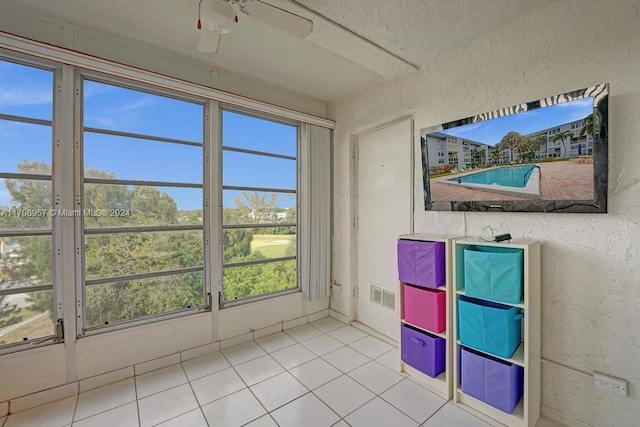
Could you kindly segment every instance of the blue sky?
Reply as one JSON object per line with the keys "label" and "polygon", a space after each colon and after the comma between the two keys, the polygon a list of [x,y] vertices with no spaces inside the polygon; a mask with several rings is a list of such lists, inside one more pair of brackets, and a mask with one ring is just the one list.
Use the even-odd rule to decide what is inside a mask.
{"label": "blue sky", "polygon": [[593,98],[585,98],[579,100],[533,110],[504,117],[466,125],[446,130],[440,131],[442,133],[492,145],[496,145],[509,131],[516,131],[525,135],[584,118],[593,112]]}
{"label": "blue sky", "polygon": [[[150,135],[203,143],[203,105],[89,81],[85,81],[84,90],[84,126]],[[84,147],[84,167],[112,173],[120,179],[198,183],[202,182],[203,168],[201,147],[114,136],[85,132]],[[48,120],[52,119],[52,94],[53,74],[49,71],[0,61],[0,113]],[[296,128],[228,111],[223,111],[223,142],[225,146],[296,156]],[[295,161],[224,151],[223,158],[223,181],[226,185],[296,189]],[[0,172],[17,172],[17,164],[23,161],[39,161],[52,164],[51,127],[0,120]],[[179,210],[199,209],[202,205],[200,190],[163,187],[159,191],[165,191],[176,200]],[[8,206],[12,202],[2,179],[0,182],[0,206]],[[295,205],[295,197],[280,194],[278,203],[282,208]],[[223,206],[234,207],[233,198],[239,195],[234,191],[224,191]]]}

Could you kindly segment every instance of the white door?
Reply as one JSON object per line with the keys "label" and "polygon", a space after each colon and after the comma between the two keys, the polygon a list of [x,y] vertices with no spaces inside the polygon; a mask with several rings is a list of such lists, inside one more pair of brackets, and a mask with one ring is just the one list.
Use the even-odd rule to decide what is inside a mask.
{"label": "white door", "polygon": [[357,138],[357,180],[357,291],[356,317],[358,321],[391,338],[399,340],[400,289],[398,278],[396,258],[396,243],[399,235],[410,233],[412,228],[412,173],[413,123],[412,118],[389,125]]}

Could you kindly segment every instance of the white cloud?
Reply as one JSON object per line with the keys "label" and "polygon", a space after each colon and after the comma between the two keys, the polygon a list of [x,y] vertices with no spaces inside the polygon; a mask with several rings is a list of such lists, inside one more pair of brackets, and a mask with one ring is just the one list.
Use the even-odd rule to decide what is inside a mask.
{"label": "white cloud", "polygon": [[130,112],[141,109],[153,104],[153,100],[148,97],[143,97],[138,99],[119,106],[117,111],[124,112]]}
{"label": "white cloud", "polygon": [[27,88],[0,86],[0,106],[17,106],[40,105],[50,104],[53,98],[52,87],[32,87],[28,89]]}
{"label": "white cloud", "polygon": [[86,115],[85,118],[85,123],[91,127],[104,127],[113,128],[117,126],[116,121],[107,117],[94,116],[90,116]]}
{"label": "white cloud", "polygon": [[90,98],[108,93],[113,91],[114,89],[112,86],[90,82],[87,82],[84,87],[83,95],[85,99]]}

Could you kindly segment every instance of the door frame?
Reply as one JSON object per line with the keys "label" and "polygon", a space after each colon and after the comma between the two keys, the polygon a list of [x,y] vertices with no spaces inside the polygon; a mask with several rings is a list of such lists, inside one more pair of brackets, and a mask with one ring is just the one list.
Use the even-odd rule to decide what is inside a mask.
{"label": "door frame", "polygon": [[[359,187],[358,183],[359,167],[359,139],[370,134],[391,126],[401,123],[408,120],[410,123],[411,134],[409,140],[405,143],[410,144],[410,184],[410,199],[409,214],[410,232],[414,233],[415,215],[415,149],[416,145],[415,134],[416,136],[414,115],[408,115],[376,126],[355,134],[351,134],[349,140],[349,151],[351,167],[349,188],[351,188],[349,206],[350,204],[350,228],[350,267],[349,278],[352,285],[349,300],[350,315],[351,319],[358,320],[358,302],[356,297],[356,293],[358,288],[358,269],[359,265],[358,238],[358,230],[357,223],[359,214],[358,210],[359,198]],[[400,304],[399,299],[396,304]]]}

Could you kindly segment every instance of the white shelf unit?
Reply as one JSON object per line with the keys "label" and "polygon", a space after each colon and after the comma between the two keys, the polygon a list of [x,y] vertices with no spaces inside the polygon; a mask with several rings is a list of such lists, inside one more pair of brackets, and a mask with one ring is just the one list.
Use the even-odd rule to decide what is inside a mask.
{"label": "white shelf unit", "polygon": [[434,336],[446,339],[445,352],[445,371],[436,377],[433,378],[407,364],[400,360],[401,367],[401,371],[411,375],[413,379],[428,387],[432,391],[448,400],[452,399],[453,391],[452,350],[452,342],[454,338],[451,332],[452,328],[451,319],[452,301],[453,295],[451,282],[451,265],[452,245],[454,238],[437,235],[419,233],[398,236],[402,240],[408,240],[428,242],[444,242],[445,250],[445,285],[435,289],[446,292],[446,328],[444,332],[440,333],[436,333],[409,323],[404,320],[404,290],[401,285],[400,305],[401,303],[400,317],[401,315],[400,327],[405,324]]}
{"label": "white shelf unit", "polygon": [[[513,239],[507,242],[486,242],[477,237],[455,240],[452,252],[452,283],[456,290],[452,303],[452,329],[455,333],[453,355],[454,376],[453,380],[455,385],[453,396],[454,402],[480,414],[495,420],[509,427],[524,427],[536,425],[540,415],[541,377],[541,294],[540,243],[536,241]],[[463,392],[460,387],[460,343],[458,334],[458,325],[457,300],[460,295],[464,295],[464,249],[469,246],[479,246],[523,249],[523,295],[519,304],[510,304],[497,301],[501,304],[521,308],[523,312],[522,327],[522,341],[511,358],[503,358],[474,348],[472,349],[502,360],[524,367],[524,385],[523,394],[513,413],[509,414],[491,406]],[[476,298],[490,301],[490,299]]]}

